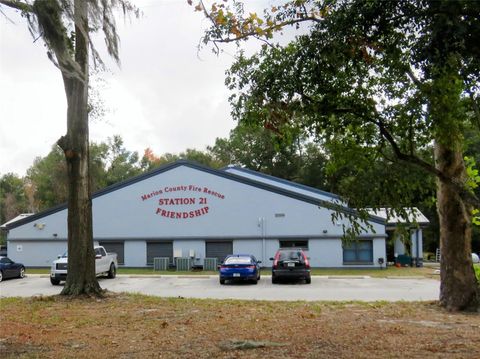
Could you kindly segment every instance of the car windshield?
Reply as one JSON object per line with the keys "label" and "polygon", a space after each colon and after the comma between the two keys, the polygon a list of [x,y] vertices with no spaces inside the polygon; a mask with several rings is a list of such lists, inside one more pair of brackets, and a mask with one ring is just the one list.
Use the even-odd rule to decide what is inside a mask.
{"label": "car windshield", "polygon": [[251,264],[252,262],[252,261],[250,257],[230,257],[226,259],[224,264]]}
{"label": "car windshield", "polygon": [[301,251],[297,250],[284,250],[279,252],[279,257],[278,259],[282,261],[289,260],[298,260],[302,261],[303,260],[303,256]]}

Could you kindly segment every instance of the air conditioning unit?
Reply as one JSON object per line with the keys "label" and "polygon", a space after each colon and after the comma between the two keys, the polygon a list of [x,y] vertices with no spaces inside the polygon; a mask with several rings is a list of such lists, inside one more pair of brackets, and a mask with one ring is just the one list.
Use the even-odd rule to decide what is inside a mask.
{"label": "air conditioning unit", "polygon": [[217,269],[217,258],[205,258],[204,261],[203,270],[208,271],[216,271]]}
{"label": "air conditioning unit", "polygon": [[155,257],[154,260],[154,271],[164,271],[168,270],[169,266],[170,259],[167,257]]}
{"label": "air conditioning unit", "polygon": [[191,258],[185,257],[179,257],[181,258],[176,258],[176,270],[179,271],[190,271],[192,267],[193,262]]}

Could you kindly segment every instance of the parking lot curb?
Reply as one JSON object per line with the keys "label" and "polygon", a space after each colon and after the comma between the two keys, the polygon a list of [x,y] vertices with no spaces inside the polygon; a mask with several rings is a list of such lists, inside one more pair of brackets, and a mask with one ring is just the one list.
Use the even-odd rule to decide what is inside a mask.
{"label": "parking lot curb", "polygon": [[372,277],[368,276],[327,276],[328,279],[369,279]]}

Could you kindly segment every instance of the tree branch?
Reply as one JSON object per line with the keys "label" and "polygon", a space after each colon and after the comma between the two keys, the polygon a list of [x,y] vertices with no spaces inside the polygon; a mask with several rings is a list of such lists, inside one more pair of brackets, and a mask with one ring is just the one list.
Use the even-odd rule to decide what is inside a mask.
{"label": "tree branch", "polygon": [[380,130],[380,134],[390,143],[395,155],[399,160],[410,163],[423,169],[427,172],[435,175],[438,179],[452,188],[457,192],[464,202],[470,204],[476,208],[480,208],[480,199],[473,193],[467,190],[464,183],[455,178],[452,178],[446,175],[435,167],[427,162],[412,154],[406,154],[401,151],[395,140],[384,124],[380,119],[374,122]]}
{"label": "tree branch", "polygon": [[420,91],[423,91],[424,89],[424,85],[415,75],[410,67],[409,67],[406,72],[407,75],[417,87]]}
{"label": "tree branch", "polygon": [[[308,21],[320,22],[321,20],[317,18],[309,16],[310,17],[305,17],[300,19],[296,19],[288,21],[283,22],[279,24],[274,25],[263,28],[262,31],[266,33],[272,31],[277,31],[284,27],[297,24]],[[239,41],[246,39],[250,37],[258,37],[258,33],[253,30],[252,31],[243,33],[241,35],[234,37],[230,37],[213,40],[214,43],[229,43]],[[210,19],[212,17],[206,16]]]}
{"label": "tree branch", "polygon": [[[364,118],[367,121],[377,126],[379,130],[381,138],[385,139],[390,145],[396,158],[401,161],[414,165],[435,176],[441,181],[449,186],[458,193],[464,202],[470,204],[476,208],[480,208],[480,199],[472,192],[465,188],[465,183],[460,180],[462,179],[452,178],[431,164],[414,155],[413,151],[409,154],[403,153],[398,144],[375,109],[373,111],[374,117],[367,116],[365,111],[359,111],[352,107],[341,107],[329,108],[321,104],[320,105],[322,110],[336,114],[343,114],[348,113],[360,118]],[[317,103],[319,102],[304,94],[301,97],[313,103]],[[386,158],[388,161],[393,159]]]}
{"label": "tree branch", "polygon": [[[307,15],[306,8],[302,5],[304,12],[301,17],[287,21],[276,24],[271,25],[260,29],[262,33],[271,33],[279,30],[284,27],[301,23],[309,21],[310,22],[321,22],[321,19],[314,16]],[[224,38],[220,36],[220,38],[212,40],[212,41],[218,50],[218,47],[217,43],[229,43],[243,40],[252,37],[260,39],[257,29],[253,29],[247,32],[243,32],[239,34],[234,37],[228,37]],[[200,0],[200,4],[206,17],[212,24],[215,30],[220,34],[224,32],[221,27],[220,28],[210,12],[208,12],[204,4],[203,0]]]}
{"label": "tree branch", "polygon": [[30,13],[34,13],[33,7],[29,4],[22,1],[14,0],[0,0],[0,4],[7,6],[11,8],[19,10]]}

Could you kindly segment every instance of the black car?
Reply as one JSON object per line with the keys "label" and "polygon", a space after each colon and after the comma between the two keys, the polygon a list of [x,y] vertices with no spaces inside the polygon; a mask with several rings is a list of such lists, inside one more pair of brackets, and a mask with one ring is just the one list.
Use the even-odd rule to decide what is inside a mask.
{"label": "black car", "polygon": [[15,277],[23,278],[25,275],[25,269],[24,265],[20,263],[16,263],[9,259],[8,257],[0,256],[0,283],[3,279],[12,278],[17,278]]}
{"label": "black car", "polygon": [[302,248],[280,248],[277,252],[274,258],[269,259],[273,260],[272,273],[272,283],[277,283],[281,280],[304,280],[307,284],[311,283],[310,265],[306,254]]}

